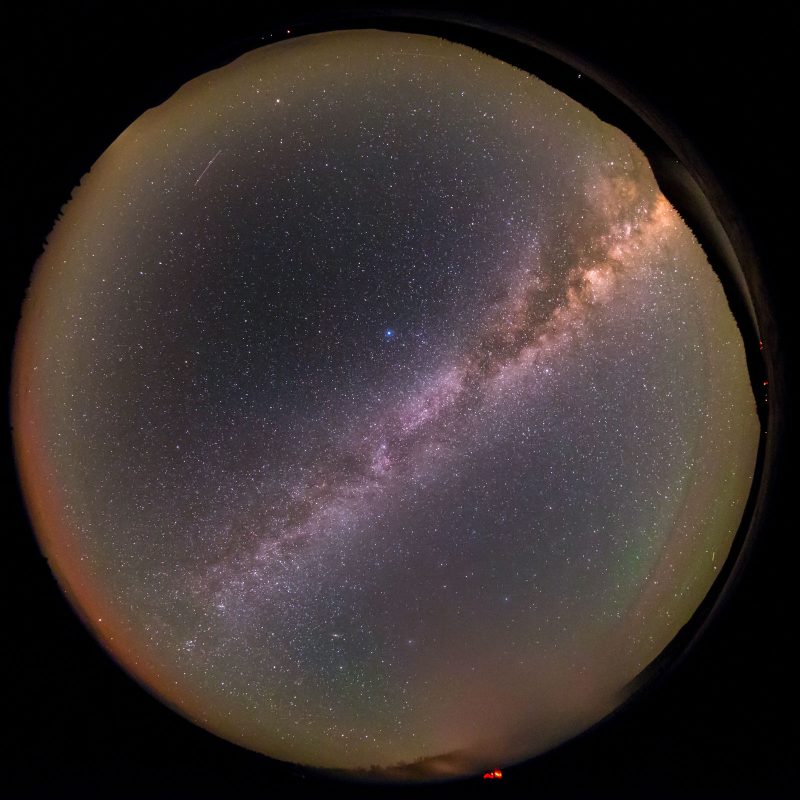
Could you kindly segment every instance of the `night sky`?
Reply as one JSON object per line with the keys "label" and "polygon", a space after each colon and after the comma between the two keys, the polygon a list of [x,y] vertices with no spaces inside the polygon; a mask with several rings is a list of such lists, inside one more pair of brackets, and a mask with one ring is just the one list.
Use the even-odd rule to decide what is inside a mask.
{"label": "night sky", "polygon": [[692,234],[659,191],[645,157],[626,136],[535,77],[469,48],[425,36],[366,31],[310,36],[265,47],[190,83],[163,105],[144,114],[111,145],[76,191],[37,266],[20,327],[15,360],[14,425],[20,472],[35,528],[53,569],[100,639],[130,672],[196,722],[226,738],[282,760],[333,768],[391,767],[421,760],[420,774],[463,774],[528,758],[581,731],[626,700],[633,682],[695,612],[727,557],[750,487],[760,433],[741,338],[718,279]]}

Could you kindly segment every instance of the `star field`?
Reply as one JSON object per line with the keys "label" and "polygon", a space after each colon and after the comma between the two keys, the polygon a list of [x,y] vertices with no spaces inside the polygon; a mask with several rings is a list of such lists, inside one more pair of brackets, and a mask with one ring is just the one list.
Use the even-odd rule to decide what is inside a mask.
{"label": "star field", "polygon": [[36,532],[62,587],[122,665],[183,713],[223,737],[282,760],[349,770],[423,762],[431,774],[463,774],[531,757],[587,728],[627,698],[630,684],[689,620],[727,557],[750,487],[760,433],[740,335],[718,280],[690,230],[661,193],[644,156],[626,136],[539,79],[469,48],[421,35],[354,30],[305,37],[262,48],[193,81],[125,130],[85,177],[52,233],[29,290],[15,353],[14,426],[20,471]]}

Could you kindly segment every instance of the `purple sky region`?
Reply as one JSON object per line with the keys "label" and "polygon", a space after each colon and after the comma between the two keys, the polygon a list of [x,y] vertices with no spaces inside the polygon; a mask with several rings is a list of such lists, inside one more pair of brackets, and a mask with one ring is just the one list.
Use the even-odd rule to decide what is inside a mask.
{"label": "purple sky region", "polygon": [[37,536],[65,592],[121,664],[165,700],[203,727],[255,751],[300,764],[410,778],[468,774],[529,758],[582,731],[624,702],[634,681],[696,611],[728,555],[752,482],[759,428],[740,335],[718,279],[694,236],[659,190],[645,157],[624,134],[534,76],[465,46],[428,36],[374,31],[347,31],[303,37],[262,48],[191,82],[121,133],[75,190],[37,265],[24,309],[15,356],[13,411],[18,463]]}

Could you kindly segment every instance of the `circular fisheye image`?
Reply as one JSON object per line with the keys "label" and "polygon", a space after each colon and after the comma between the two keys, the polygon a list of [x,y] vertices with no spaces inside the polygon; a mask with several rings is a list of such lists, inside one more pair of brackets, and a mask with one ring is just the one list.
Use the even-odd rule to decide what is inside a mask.
{"label": "circular fisheye image", "polygon": [[65,207],[33,274],[17,336],[11,401],[16,453],[26,503],[41,547],[70,602],[120,665],[162,700],[208,731],[272,758],[355,777],[409,782],[472,775],[529,759],[583,732],[627,701],[646,672],[696,613],[726,563],[751,490],[761,431],[740,331],[718,277],[696,237],[659,188],[647,158],[628,136],[538,77],[468,46],[424,34],[344,29],[270,44],[197,78],[129,126],[97,161]]}

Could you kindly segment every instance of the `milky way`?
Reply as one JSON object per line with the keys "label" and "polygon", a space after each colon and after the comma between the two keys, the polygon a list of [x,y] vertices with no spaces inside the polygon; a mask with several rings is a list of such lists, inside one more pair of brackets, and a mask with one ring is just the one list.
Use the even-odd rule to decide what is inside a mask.
{"label": "milky way", "polygon": [[28,294],[15,353],[14,420],[19,466],[36,533],[66,593],[123,666],[183,713],[217,734],[274,757],[309,765],[409,777],[462,774],[528,758],[576,734],[611,711],[696,610],[729,553],[751,484],[759,431],[741,338],[718,280],[693,235],[659,190],[645,157],[625,135],[531,75],[461,45],[419,35],[365,31],[323,34],[267,46],[192,82],[126,129],[87,174],[51,235]]}

